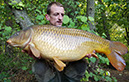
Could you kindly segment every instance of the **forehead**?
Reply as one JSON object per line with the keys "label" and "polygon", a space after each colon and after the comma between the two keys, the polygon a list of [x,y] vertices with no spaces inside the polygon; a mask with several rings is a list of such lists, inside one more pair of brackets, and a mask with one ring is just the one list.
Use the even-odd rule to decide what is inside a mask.
{"label": "forehead", "polygon": [[51,6],[51,13],[64,13],[64,8],[62,7],[60,7],[54,4],[54,5]]}

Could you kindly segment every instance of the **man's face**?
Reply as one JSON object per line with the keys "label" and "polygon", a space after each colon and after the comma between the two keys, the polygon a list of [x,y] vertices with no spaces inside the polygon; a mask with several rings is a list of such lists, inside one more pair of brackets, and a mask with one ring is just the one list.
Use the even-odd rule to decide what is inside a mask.
{"label": "man's face", "polygon": [[64,8],[62,7],[60,7],[54,4],[54,5],[51,6],[51,11],[50,15],[47,16],[49,17],[46,17],[48,21],[49,21],[51,25],[58,26],[62,26],[63,19],[64,13]]}

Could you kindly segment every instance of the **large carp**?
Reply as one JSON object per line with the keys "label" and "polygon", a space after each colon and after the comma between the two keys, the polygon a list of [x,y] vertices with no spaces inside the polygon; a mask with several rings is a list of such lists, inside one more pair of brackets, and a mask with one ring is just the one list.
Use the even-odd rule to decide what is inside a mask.
{"label": "large carp", "polygon": [[66,66],[64,62],[68,62],[75,61],[79,60],[89,55],[89,54],[95,56],[94,51],[98,52],[99,53],[104,53],[108,58],[111,63],[118,71],[122,71],[126,65],[124,59],[120,56],[126,54],[128,50],[126,46],[123,44],[119,42],[115,42],[104,39],[96,35],[82,30],[76,29],[59,27],[48,25],[34,25],[17,32],[7,40],[7,44],[8,43],[13,46],[23,48],[23,50],[30,52],[36,57],[39,58],[43,58],[45,59],[54,61],[55,67],[60,71],[62,71],[65,66]]}

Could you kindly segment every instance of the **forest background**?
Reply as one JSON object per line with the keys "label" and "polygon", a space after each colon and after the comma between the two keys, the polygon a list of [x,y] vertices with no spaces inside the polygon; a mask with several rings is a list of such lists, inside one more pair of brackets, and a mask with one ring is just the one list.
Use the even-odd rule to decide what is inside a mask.
{"label": "forest background", "polygon": [[[114,41],[119,41],[126,45],[129,49],[129,1],[127,0],[1,0],[0,3],[0,42],[1,40],[0,47],[0,81],[9,82],[17,81],[20,82],[24,77],[24,82],[32,81],[36,81],[33,74],[31,69],[32,65],[35,60],[30,57],[26,54],[25,53],[21,53],[21,49],[12,47],[7,45],[6,41],[10,36],[16,32],[21,30],[26,27],[37,24],[40,25],[49,24],[45,17],[47,6],[50,2],[55,1],[59,2],[63,4],[65,9],[65,14],[63,22],[63,26],[65,26],[69,28],[73,28],[85,30],[93,33],[107,39]],[[114,81],[118,81],[115,77],[110,74],[111,73],[109,69],[113,69],[113,68],[110,64],[108,59],[102,54],[97,54],[99,57],[99,59],[91,58],[87,59],[89,63],[89,67],[86,72],[86,77],[81,80],[84,81]],[[126,70],[128,71],[129,67],[129,53],[127,53],[127,54],[123,56],[125,60],[127,65],[125,69]],[[110,68],[106,71],[105,68]]]}

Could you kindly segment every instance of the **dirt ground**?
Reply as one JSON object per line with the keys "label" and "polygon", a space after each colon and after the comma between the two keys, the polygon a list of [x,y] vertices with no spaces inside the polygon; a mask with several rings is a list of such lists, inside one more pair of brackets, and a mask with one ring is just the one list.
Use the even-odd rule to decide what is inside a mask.
{"label": "dirt ground", "polygon": [[26,71],[20,70],[20,73],[19,73],[12,77],[8,78],[9,80],[10,78],[11,82],[38,82],[35,77],[34,74],[31,74]]}
{"label": "dirt ground", "polygon": [[124,70],[121,72],[118,71],[113,69],[105,69],[108,70],[111,74],[111,76],[116,77],[117,81],[118,82],[129,82],[129,70]]}
{"label": "dirt ground", "polygon": [[[11,82],[37,82],[35,78],[34,74],[29,74],[29,73],[25,71],[20,71],[22,72],[18,74],[12,78],[10,78],[11,80]],[[129,82],[129,71],[127,70],[123,70],[125,71],[120,72],[114,69],[112,69],[106,68],[108,69],[103,69],[108,71],[112,74],[110,75],[116,77],[117,81],[118,82]]]}

